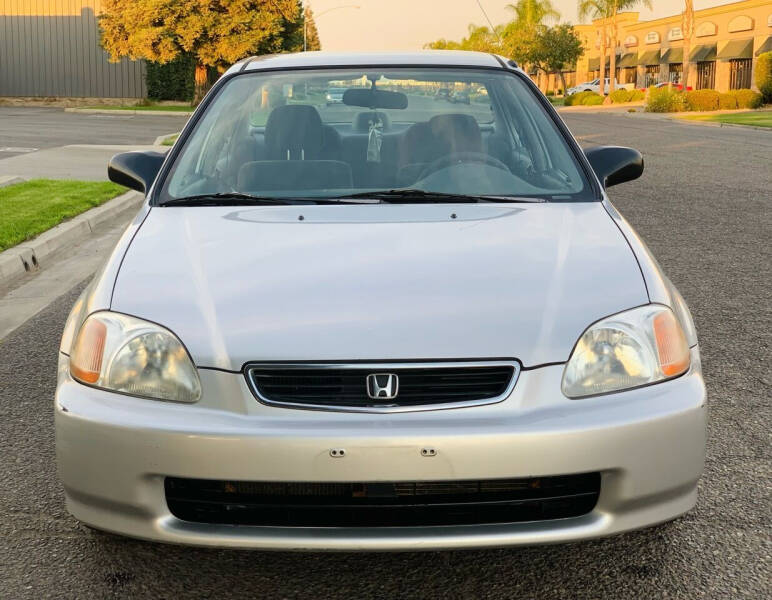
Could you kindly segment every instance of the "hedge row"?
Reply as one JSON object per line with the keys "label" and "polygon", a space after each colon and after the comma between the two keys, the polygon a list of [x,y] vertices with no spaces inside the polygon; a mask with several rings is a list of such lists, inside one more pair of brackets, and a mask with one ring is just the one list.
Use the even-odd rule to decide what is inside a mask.
{"label": "hedge row", "polygon": [[588,91],[583,92],[579,92],[566,97],[564,102],[565,106],[573,106],[578,105],[591,106],[603,104],[604,98],[600,95],[594,92]]}
{"label": "hedge row", "polygon": [[756,68],[755,81],[758,88],[763,96],[766,103],[772,103],[772,52],[766,52],[758,57]]}
{"label": "hedge row", "polygon": [[146,66],[146,81],[148,98],[152,100],[165,100],[192,101],[194,93],[194,82],[195,60],[191,54],[180,54],[176,59],[164,64],[147,61]]}
{"label": "hedge row", "polygon": [[643,100],[645,96],[643,91],[636,89],[631,90],[623,89],[618,89],[610,94],[611,102],[616,104],[621,103],[625,103]]}
{"label": "hedge row", "polygon": [[684,93],[669,87],[650,88],[645,111],[652,112],[712,111],[723,109],[752,109],[759,108],[763,102],[762,94],[749,89],[735,90],[725,93],[720,93],[714,90],[697,90]]}

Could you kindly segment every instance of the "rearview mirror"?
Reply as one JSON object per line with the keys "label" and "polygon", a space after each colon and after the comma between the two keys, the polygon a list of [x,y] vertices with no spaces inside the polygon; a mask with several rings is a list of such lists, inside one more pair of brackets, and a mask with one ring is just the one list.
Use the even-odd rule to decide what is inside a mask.
{"label": "rearview mirror", "polygon": [[114,155],[108,163],[108,177],[111,181],[135,190],[146,193],[150,188],[158,173],[166,155],[162,153],[151,151],[134,151]]}
{"label": "rearview mirror", "polygon": [[408,105],[408,101],[407,97],[404,93],[366,88],[350,88],[344,92],[342,100],[345,105],[375,109],[379,108],[384,109],[405,109]]}
{"label": "rearview mirror", "polygon": [[636,150],[630,148],[613,146],[602,146],[586,149],[585,154],[604,188],[634,180],[640,177],[644,170],[644,161],[642,155]]}

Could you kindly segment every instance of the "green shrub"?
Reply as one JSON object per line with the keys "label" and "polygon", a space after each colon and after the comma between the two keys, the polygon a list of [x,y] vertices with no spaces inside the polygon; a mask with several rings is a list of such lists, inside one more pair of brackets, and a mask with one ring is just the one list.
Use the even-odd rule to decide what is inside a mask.
{"label": "green shrub", "polygon": [[618,89],[613,92],[610,95],[611,102],[615,104],[631,102],[631,94],[628,90],[624,89]]}
{"label": "green shrub", "polygon": [[552,90],[548,90],[545,95],[548,97],[553,97],[555,94],[556,93]]}
{"label": "green shrub", "polygon": [[721,93],[719,96],[719,108],[723,110],[738,109],[738,104],[737,99],[735,95],[730,93]]}
{"label": "green shrub", "polygon": [[588,91],[584,92],[580,92],[567,97],[565,101],[565,106],[588,105],[598,105],[603,103],[603,97],[593,92]]}
{"label": "green shrub", "polygon": [[647,112],[665,113],[670,112],[680,112],[685,110],[686,106],[685,97],[683,93],[671,87],[667,87],[659,88],[649,87],[645,110]]}
{"label": "green shrub", "polygon": [[714,90],[703,89],[701,90],[690,91],[686,93],[686,101],[688,110],[695,111],[711,111],[718,110],[719,106],[719,93]]}
{"label": "green shrub", "polygon": [[749,89],[732,90],[728,93],[735,99],[736,104],[736,108],[746,109],[755,109],[760,107],[763,102],[763,96],[759,93]]}
{"label": "green shrub", "polygon": [[586,106],[590,106],[601,105],[604,103],[604,97],[598,94],[593,94],[586,97],[582,100],[582,105]]}
{"label": "green shrub", "polygon": [[645,94],[642,90],[636,89],[633,90],[629,92],[631,96],[630,99],[631,102],[640,101],[645,99]]}
{"label": "green shrub", "polygon": [[772,103],[772,52],[767,52],[762,54],[758,57],[756,65],[755,80],[756,85],[763,96],[763,101],[767,103]]}
{"label": "green shrub", "polygon": [[194,93],[194,82],[195,60],[191,54],[182,54],[175,59],[167,63],[163,64],[147,61],[146,66],[146,81],[148,97],[153,100],[165,100],[192,101]]}

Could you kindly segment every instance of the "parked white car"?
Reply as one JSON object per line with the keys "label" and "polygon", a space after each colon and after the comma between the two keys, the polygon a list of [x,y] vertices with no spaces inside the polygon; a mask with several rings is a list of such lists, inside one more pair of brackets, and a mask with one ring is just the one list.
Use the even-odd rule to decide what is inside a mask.
{"label": "parked white car", "polygon": [[[55,415],[58,465],[69,511],[89,526],[149,540],[214,546],[306,550],[418,550],[567,542],[620,533],[673,519],[694,507],[705,454],[706,396],[696,335],[689,309],[638,236],[608,200],[606,188],[640,177],[644,160],[635,149],[600,146],[583,151],[549,102],[517,64],[487,53],[440,52],[383,54],[302,53],[246,60],[228,70],[199,106],[168,155],[139,151],[114,156],[108,169],[110,179],[146,193],[145,203],[106,263],[74,306],[61,341]],[[265,100],[264,89],[295,89],[348,82],[334,116],[309,101]],[[444,85],[486,90],[490,103],[435,102],[424,92]],[[256,123],[255,108],[269,112],[265,125]]]}
{"label": "parked white car", "polygon": [[[565,95],[570,95],[581,92],[588,91],[594,92],[600,94],[600,79],[597,78],[591,81],[582,83],[568,89]],[[633,89],[635,84],[622,84],[615,80],[614,81],[616,89]],[[605,78],[604,94],[609,94],[610,78]]]}

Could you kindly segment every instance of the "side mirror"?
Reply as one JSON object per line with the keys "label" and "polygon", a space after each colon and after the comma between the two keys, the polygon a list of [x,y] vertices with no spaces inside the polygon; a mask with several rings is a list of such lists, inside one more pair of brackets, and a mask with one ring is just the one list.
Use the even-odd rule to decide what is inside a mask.
{"label": "side mirror", "polygon": [[133,151],[114,155],[108,165],[108,176],[111,181],[135,190],[146,193],[150,188],[158,173],[166,155],[162,153],[151,151]]}
{"label": "side mirror", "polygon": [[640,177],[644,170],[644,161],[642,155],[636,150],[630,148],[613,146],[602,146],[586,149],[585,154],[604,188],[634,180]]}

